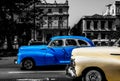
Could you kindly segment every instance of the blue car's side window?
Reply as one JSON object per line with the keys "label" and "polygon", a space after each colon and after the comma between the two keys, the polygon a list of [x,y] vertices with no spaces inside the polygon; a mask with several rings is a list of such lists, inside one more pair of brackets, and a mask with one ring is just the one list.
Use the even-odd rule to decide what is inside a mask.
{"label": "blue car's side window", "polygon": [[79,45],[82,46],[90,46],[90,44],[85,41],[81,40],[78,40]]}
{"label": "blue car's side window", "polygon": [[77,44],[75,40],[71,39],[66,39],[66,43],[65,41],[66,46],[77,46]]}
{"label": "blue car's side window", "polygon": [[50,45],[51,47],[58,46],[63,46],[63,41],[61,40],[54,40]]}

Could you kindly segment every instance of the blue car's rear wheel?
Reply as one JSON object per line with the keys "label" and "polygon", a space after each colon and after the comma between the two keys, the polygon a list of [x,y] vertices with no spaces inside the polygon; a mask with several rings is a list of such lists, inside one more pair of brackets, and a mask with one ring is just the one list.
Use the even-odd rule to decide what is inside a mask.
{"label": "blue car's rear wheel", "polygon": [[30,59],[26,59],[24,60],[23,60],[21,69],[30,70],[34,68],[34,61]]}

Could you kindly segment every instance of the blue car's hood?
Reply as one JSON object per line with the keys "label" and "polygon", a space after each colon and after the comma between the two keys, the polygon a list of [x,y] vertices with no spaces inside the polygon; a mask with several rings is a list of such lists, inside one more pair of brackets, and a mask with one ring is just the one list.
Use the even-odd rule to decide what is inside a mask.
{"label": "blue car's hood", "polygon": [[33,45],[31,46],[21,46],[19,50],[20,51],[33,51],[36,50],[34,51],[39,50],[45,50],[47,47],[47,45]]}

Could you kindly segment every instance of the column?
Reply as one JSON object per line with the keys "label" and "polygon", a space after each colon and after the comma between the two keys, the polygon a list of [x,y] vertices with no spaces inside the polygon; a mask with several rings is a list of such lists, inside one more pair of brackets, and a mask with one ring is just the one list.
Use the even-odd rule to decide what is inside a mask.
{"label": "column", "polygon": [[101,40],[101,33],[98,33],[98,39]]}
{"label": "column", "polygon": [[98,38],[100,46],[101,46],[101,33],[99,33],[98,36]]}
{"label": "column", "polygon": [[83,20],[83,22],[82,26],[83,32],[86,30],[87,30],[86,23],[87,25],[87,21]]}
{"label": "column", "polygon": [[32,28],[31,31],[31,40],[34,40],[34,32]]}
{"label": "column", "polygon": [[113,31],[116,31],[116,25],[117,24],[113,23],[112,28]]}
{"label": "column", "polygon": [[108,30],[108,21],[106,21],[105,24],[105,30]]}
{"label": "column", "polygon": [[94,30],[94,21],[91,21],[90,25],[90,29],[93,30]]}
{"label": "column", "polygon": [[43,29],[42,34],[42,42],[46,41],[45,40],[45,33]]}
{"label": "column", "polygon": [[97,24],[98,30],[101,30],[101,21],[99,20]]}

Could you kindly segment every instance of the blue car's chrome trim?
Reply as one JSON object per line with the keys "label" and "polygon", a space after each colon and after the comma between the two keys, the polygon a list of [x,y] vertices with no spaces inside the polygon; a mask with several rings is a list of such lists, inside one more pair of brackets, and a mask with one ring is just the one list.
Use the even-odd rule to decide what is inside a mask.
{"label": "blue car's chrome trim", "polygon": [[72,36],[55,36],[51,38],[52,42],[53,40],[64,39],[80,39],[84,41],[87,41],[91,46],[95,46],[93,42],[89,39],[85,37],[81,36],[74,36],[70,35]]}

